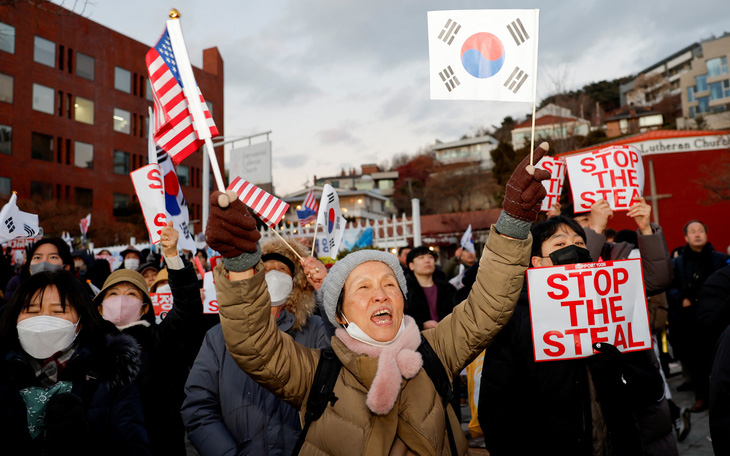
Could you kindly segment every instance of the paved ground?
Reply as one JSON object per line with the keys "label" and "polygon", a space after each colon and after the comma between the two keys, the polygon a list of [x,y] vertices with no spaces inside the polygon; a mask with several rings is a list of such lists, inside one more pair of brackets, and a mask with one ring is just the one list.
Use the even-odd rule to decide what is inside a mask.
{"label": "paved ground", "polygon": [[[709,456],[714,455],[710,439],[708,411],[696,414],[691,414],[691,431],[685,441],[678,444],[678,448],[680,456]],[[681,375],[676,375],[668,380],[669,385],[672,392],[674,402],[680,407],[691,407],[694,402],[694,392],[679,392],[675,389],[683,382]],[[483,440],[479,439],[469,439],[470,448],[469,451],[469,456],[488,456],[489,453],[483,448]],[[462,415],[464,423],[462,426],[466,431],[469,417],[469,408],[463,405],[462,410]]]}

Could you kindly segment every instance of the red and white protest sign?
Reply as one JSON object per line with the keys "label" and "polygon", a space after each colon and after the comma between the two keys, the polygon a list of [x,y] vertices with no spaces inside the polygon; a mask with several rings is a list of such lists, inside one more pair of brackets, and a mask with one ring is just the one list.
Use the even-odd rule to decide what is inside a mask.
{"label": "red and white protest sign", "polygon": [[167,218],[165,210],[165,199],[161,168],[159,164],[148,164],[130,173],[131,178],[145,219],[145,221],[152,243],[155,244],[160,241],[160,234],[162,230],[167,224]]}
{"label": "red and white protest sign", "polygon": [[150,293],[155,315],[164,319],[168,312],[172,309],[173,305],[173,299],[171,293]]}
{"label": "red and white protest sign", "polygon": [[11,265],[23,264],[26,250],[29,246],[31,246],[42,238],[42,230],[40,235],[28,238],[18,238],[12,239],[1,245],[3,250],[10,248],[11,250]]}
{"label": "red and white protest sign", "polygon": [[607,201],[613,210],[628,210],[636,198],[643,196],[644,182],[644,170],[640,151],[632,146],[613,146],[602,149],[566,157],[566,164],[571,186],[575,213],[590,211],[591,205],[602,198]]}
{"label": "red and white protest sign", "polygon": [[203,286],[204,293],[203,308],[203,314],[218,314],[219,312],[215,285],[213,271],[205,272]]}
{"label": "red and white protest sign", "polygon": [[536,167],[547,171],[551,173],[551,179],[541,181],[547,192],[546,197],[542,200],[541,211],[548,211],[554,204],[559,202],[563,187],[565,175],[565,160],[561,158],[545,156],[536,164]]}
{"label": "red and white protest sign", "polygon": [[583,358],[593,355],[592,343],[605,342],[614,345],[621,352],[639,351],[651,348],[652,344],[640,258],[596,263],[588,263],[529,269],[527,274],[535,361],[544,361]]}

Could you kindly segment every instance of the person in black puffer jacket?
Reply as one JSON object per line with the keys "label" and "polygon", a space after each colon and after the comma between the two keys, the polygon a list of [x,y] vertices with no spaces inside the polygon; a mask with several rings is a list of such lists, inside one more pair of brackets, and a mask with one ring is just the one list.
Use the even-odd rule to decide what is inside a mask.
{"label": "person in black puffer jacket", "polygon": [[82,286],[68,271],[36,273],[21,284],[0,320],[0,438],[4,454],[71,454],[79,456],[95,454],[124,455],[150,455],[140,399],[135,381],[141,364],[139,348],[133,338],[115,332],[113,326],[100,319]]}
{"label": "person in black puffer jacket", "polygon": [[184,428],[180,414],[180,408],[184,399],[184,386],[189,370],[202,343],[205,332],[201,323],[203,308],[196,276],[191,263],[177,255],[177,233],[170,223],[162,232],[162,241],[174,305],[160,324],[156,324],[154,311],[147,286],[141,274],[134,270],[120,269],[110,275],[94,302],[103,318],[114,323],[120,332],[132,336],[139,344],[142,351],[142,365],[139,380],[140,392],[152,450],[154,454],[181,455],[186,454]]}

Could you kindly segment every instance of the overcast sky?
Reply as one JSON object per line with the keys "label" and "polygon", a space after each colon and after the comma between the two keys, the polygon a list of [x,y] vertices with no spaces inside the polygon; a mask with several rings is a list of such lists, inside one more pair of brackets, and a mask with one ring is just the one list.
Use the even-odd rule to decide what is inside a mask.
{"label": "overcast sky", "polygon": [[160,37],[170,7],[178,8],[192,64],[202,67],[202,49],[218,46],[225,64],[225,136],[247,135],[272,130],[273,174],[276,193],[283,195],[299,189],[314,176],[338,175],[339,169],[389,161],[393,155],[413,152],[438,140],[452,141],[483,126],[499,125],[506,115],[522,118],[531,111],[531,104],[481,101],[430,101],[426,11],[432,10],[508,8],[540,8],[538,100],[555,92],[557,79],[562,87],[570,90],[591,82],[613,79],[635,73],[695,42],[730,31],[730,0],[681,1],[591,0],[532,1],[332,0],[201,1],[93,0],[83,13],[86,17],[151,46]]}

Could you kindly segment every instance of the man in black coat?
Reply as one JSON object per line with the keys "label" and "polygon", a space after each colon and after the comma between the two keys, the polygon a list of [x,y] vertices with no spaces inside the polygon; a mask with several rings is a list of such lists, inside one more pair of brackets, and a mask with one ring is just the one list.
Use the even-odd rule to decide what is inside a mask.
{"label": "man in black coat", "polygon": [[421,330],[433,328],[442,319],[451,313],[455,304],[454,297],[456,290],[451,284],[435,275],[436,265],[436,254],[427,247],[423,246],[414,247],[408,254],[407,259],[408,266],[412,274],[408,278],[408,290],[406,314],[412,316]]}

